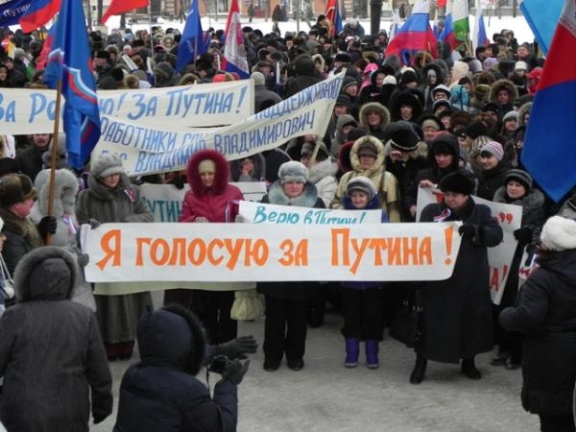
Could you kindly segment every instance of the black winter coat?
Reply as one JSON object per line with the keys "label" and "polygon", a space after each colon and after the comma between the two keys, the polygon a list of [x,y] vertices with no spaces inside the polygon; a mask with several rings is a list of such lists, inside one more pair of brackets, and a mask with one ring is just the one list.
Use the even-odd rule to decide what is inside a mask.
{"label": "black winter coat", "polygon": [[[423,339],[418,350],[427,359],[449,363],[456,363],[461,359],[471,358],[480,353],[490,351],[493,347],[492,304],[489,285],[489,270],[487,254],[487,248],[496,246],[502,241],[503,233],[497,221],[492,217],[490,209],[486,205],[475,204],[471,197],[459,216],[453,213],[447,220],[460,220],[475,227],[476,233],[473,238],[463,238],[457,257],[453,273],[448,280],[426,282],[422,291],[423,317]],[[420,222],[431,222],[446,209],[445,205],[429,204],[423,210]]]}
{"label": "black winter coat", "polygon": [[550,252],[539,258],[540,266],[529,278],[519,292],[516,307],[506,308],[500,315],[500,324],[508,330],[522,333],[526,336],[523,343],[523,357],[522,362],[523,384],[521,396],[523,407],[529,412],[541,415],[564,415],[572,413],[572,396],[576,377],[576,249],[560,252]]}
{"label": "black winter coat", "polygon": [[504,185],[506,174],[512,167],[506,162],[500,161],[492,170],[483,170],[478,186],[476,195],[481,198],[492,201],[497,190],[503,185]]}
{"label": "black winter coat", "polygon": [[189,329],[182,327],[182,321],[179,316],[161,311],[153,315],[154,322],[148,323],[146,331],[141,331],[141,323],[138,330],[138,342],[142,360],[129,368],[122,379],[117,420],[114,432],[235,432],[237,423],[237,386],[227,380],[222,380],[215,385],[213,399],[207,387],[193,375],[189,371],[199,369],[198,358],[195,358],[192,338]]}

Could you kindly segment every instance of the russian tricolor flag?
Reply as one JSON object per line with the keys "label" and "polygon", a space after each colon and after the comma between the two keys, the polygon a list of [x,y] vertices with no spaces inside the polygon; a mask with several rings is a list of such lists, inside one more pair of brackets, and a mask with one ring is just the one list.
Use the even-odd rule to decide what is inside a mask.
{"label": "russian tricolor flag", "polygon": [[487,46],[490,42],[490,41],[487,35],[484,21],[482,7],[480,0],[476,2],[476,8],[475,25],[474,32],[472,38],[472,45],[474,50],[480,46]]}
{"label": "russian tricolor flag", "polygon": [[557,203],[576,185],[576,170],[574,166],[576,159],[576,152],[574,119],[576,118],[576,62],[576,5],[575,0],[566,0],[546,61],[540,86],[535,99],[528,124],[524,146],[521,155],[521,161],[542,189]]}
{"label": "russian tricolor flag", "polygon": [[226,71],[238,73],[242,79],[248,78],[250,74],[244,43],[244,39],[241,27],[238,0],[232,0],[230,4],[230,8],[224,34],[225,40],[224,57],[225,63],[223,67]]}
{"label": "russian tricolor flag", "polygon": [[422,0],[415,4],[414,8],[410,16],[398,31],[394,38],[389,44],[386,50],[386,55],[397,54],[405,65],[410,65],[414,53],[422,50],[429,51],[435,59],[438,57],[437,44],[437,40],[429,21],[429,0]]}
{"label": "russian tricolor flag", "polygon": [[438,41],[448,43],[453,50],[457,48],[462,42],[457,41],[455,35],[453,25],[453,18],[451,13],[448,13],[445,19],[444,23],[444,27],[442,31],[438,37]]}
{"label": "russian tricolor flag", "polygon": [[20,18],[19,22],[23,32],[26,33],[30,33],[44,25],[53,18],[56,13],[61,9],[61,0],[33,0],[24,15]]}

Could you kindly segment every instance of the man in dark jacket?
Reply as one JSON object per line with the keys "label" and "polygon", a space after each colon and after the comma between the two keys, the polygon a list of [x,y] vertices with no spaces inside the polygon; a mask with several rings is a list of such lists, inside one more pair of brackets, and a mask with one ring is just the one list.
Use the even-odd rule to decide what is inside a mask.
{"label": "man in dark jacket", "polygon": [[254,91],[255,97],[254,112],[257,113],[265,109],[282,101],[282,99],[279,95],[274,92],[267,89],[266,86],[266,79],[264,75],[260,72],[252,72],[251,77],[254,81]]}
{"label": "man in dark jacket", "polygon": [[37,175],[43,168],[43,163],[42,156],[48,149],[52,138],[52,134],[35,134],[31,136],[31,144],[25,149],[17,154],[16,159],[19,164],[21,172],[29,177],[33,182]]}
{"label": "man in dark jacket", "polygon": [[157,311],[144,314],[138,323],[137,338],[142,360],[129,368],[122,379],[117,419],[114,431],[119,432],[209,431],[236,432],[238,406],[237,393],[237,386],[242,380],[249,366],[249,360],[243,364],[238,360],[232,361],[224,359],[222,374],[222,379],[216,384],[212,398],[207,387],[195,377],[200,370],[205,359],[205,343],[204,332],[198,319],[190,312],[179,306],[168,306]]}

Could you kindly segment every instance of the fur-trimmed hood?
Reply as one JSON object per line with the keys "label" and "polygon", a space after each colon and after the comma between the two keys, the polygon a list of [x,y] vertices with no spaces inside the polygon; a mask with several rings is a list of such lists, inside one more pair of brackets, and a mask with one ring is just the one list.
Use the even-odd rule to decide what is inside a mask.
{"label": "fur-trimmed hood", "polygon": [[489,98],[490,102],[494,102],[497,103],[497,96],[500,89],[505,88],[510,94],[510,98],[509,103],[512,104],[519,97],[517,89],[513,82],[507,79],[500,79],[492,84]]}
{"label": "fur-trimmed hood", "polygon": [[120,173],[120,179],[119,183],[116,188],[112,189],[108,188],[103,184],[92,174],[90,174],[87,181],[90,192],[98,199],[111,201],[116,199],[116,194],[119,190],[123,190],[127,189],[131,187],[131,183],[126,173]]}
{"label": "fur-trimmed hood", "polygon": [[380,116],[382,118],[382,122],[379,129],[384,129],[388,125],[390,121],[390,113],[388,109],[383,105],[377,102],[369,102],[362,106],[359,112],[359,116],[360,124],[365,127],[369,129],[368,118],[368,113],[373,112],[377,112]]}
{"label": "fur-trimmed hood", "polygon": [[14,273],[14,285],[17,302],[40,301],[55,301],[71,299],[78,277],[78,268],[76,259],[72,254],[61,248],[52,246],[48,246],[35,249],[24,256],[19,262]]}
{"label": "fur-trimmed hood", "polygon": [[[57,169],[55,173],[53,209],[53,216],[59,218],[64,215],[73,215],[75,211],[76,196],[79,189],[78,181],[75,175],[67,169]],[[38,197],[37,201],[34,205],[42,215],[47,215],[48,211],[50,182],[49,184],[50,169],[45,169],[38,174],[35,180],[35,186],[38,192]]]}
{"label": "fur-trimmed hood", "polygon": [[[515,200],[508,200],[506,197],[506,186],[502,186],[497,189],[494,195],[493,201],[499,203],[505,203],[515,205],[521,205],[523,209],[523,218],[527,215],[534,212],[536,210],[543,208],[545,201],[545,197],[543,193],[537,189],[533,189],[522,198]],[[527,222],[523,219],[523,225]]]}
{"label": "fur-trimmed hood", "polygon": [[533,106],[533,102],[527,102],[521,106],[519,110],[518,121],[518,127],[522,127],[527,125],[524,121],[524,117],[527,113],[531,112]]}
{"label": "fur-trimmed hood", "polygon": [[329,158],[317,163],[309,168],[309,173],[308,178],[311,183],[315,184],[324,178],[328,176],[335,176],[338,170],[338,164]]}
{"label": "fur-trimmed hood", "polygon": [[269,204],[284,205],[311,208],[315,206],[318,198],[318,192],[316,186],[308,180],[305,184],[303,192],[300,196],[292,199],[286,195],[279,180],[277,180],[270,187],[268,195]]}
{"label": "fur-trimmed hood", "polygon": [[344,173],[354,170],[353,169],[350,159],[351,151],[354,141],[346,141],[340,148],[338,152],[338,167],[341,172]]}
{"label": "fur-trimmed hood", "polygon": [[422,115],[423,108],[421,103],[418,97],[414,94],[410,92],[405,91],[398,95],[398,97],[394,101],[394,103],[391,109],[391,116],[393,121],[397,121],[402,120],[401,113],[401,108],[403,105],[412,106],[412,116],[410,120],[414,122]]}
{"label": "fur-trimmed hood", "polygon": [[205,194],[206,188],[202,183],[198,169],[200,163],[204,160],[208,159],[214,161],[216,168],[215,179],[214,184],[211,189],[216,195],[223,193],[228,183],[230,169],[228,162],[221,153],[215,150],[202,150],[195,153],[191,158],[188,164],[187,171],[187,177],[190,187],[196,196],[201,196]]}
{"label": "fur-trimmed hood", "polygon": [[434,70],[436,74],[436,82],[434,86],[441,84],[445,82],[446,75],[443,68],[438,65],[438,64],[434,62],[430,62],[425,65],[422,69],[421,76],[421,82],[424,86],[428,86],[428,82],[427,75],[429,70]]}
{"label": "fur-trimmed hood", "polygon": [[[384,145],[379,139],[372,136],[364,136],[355,141],[350,152],[350,161],[353,170],[362,175],[370,178],[372,174],[382,169],[385,169],[385,156]],[[371,169],[366,171],[361,168],[358,153],[360,147],[366,143],[370,143],[376,147],[377,155],[374,163]]]}
{"label": "fur-trimmed hood", "polygon": [[195,375],[200,371],[203,363],[206,343],[203,328],[198,319],[190,312],[181,307],[175,306],[169,306],[153,312],[149,311],[140,318],[137,329],[137,338],[141,361],[144,366],[149,366],[173,368]]}

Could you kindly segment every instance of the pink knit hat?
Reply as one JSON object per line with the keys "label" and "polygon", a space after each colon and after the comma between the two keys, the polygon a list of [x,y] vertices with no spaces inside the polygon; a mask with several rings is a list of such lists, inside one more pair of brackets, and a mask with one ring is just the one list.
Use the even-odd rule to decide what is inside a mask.
{"label": "pink knit hat", "polygon": [[490,141],[483,146],[480,153],[486,152],[491,154],[499,161],[501,161],[504,155],[504,153],[503,148],[501,144],[495,141]]}

